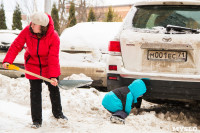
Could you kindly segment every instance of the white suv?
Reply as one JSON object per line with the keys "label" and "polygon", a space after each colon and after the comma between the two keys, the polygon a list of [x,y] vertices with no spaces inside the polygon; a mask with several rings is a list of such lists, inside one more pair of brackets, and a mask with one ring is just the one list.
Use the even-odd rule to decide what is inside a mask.
{"label": "white suv", "polygon": [[118,35],[109,43],[109,51],[107,77],[107,87],[109,91],[118,87],[129,85],[134,80],[140,78],[147,78],[148,83],[147,92],[144,96],[146,100],[158,102],[167,100],[196,101],[200,100],[200,31],[198,30],[200,27],[200,1],[190,0],[170,0],[155,0],[147,1],[148,0],[135,3],[127,15],[120,30]]}

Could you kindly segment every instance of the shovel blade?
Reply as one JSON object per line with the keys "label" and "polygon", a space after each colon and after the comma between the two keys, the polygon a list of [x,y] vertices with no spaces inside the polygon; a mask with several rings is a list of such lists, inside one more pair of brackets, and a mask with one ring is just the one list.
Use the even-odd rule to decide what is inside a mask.
{"label": "shovel blade", "polygon": [[66,90],[71,89],[78,88],[76,87],[88,86],[92,84],[92,80],[61,80],[60,82],[59,80],[59,85],[57,86],[61,87],[61,88]]}

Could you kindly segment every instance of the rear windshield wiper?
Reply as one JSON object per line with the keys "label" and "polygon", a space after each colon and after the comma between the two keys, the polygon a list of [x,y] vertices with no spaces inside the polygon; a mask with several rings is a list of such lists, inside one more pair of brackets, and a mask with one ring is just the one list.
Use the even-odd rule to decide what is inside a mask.
{"label": "rear windshield wiper", "polygon": [[199,30],[195,29],[193,29],[185,27],[178,26],[172,25],[167,25],[166,28],[167,32],[171,31],[172,30],[180,32],[186,31],[190,31],[190,32],[198,34],[199,32],[200,34]]}

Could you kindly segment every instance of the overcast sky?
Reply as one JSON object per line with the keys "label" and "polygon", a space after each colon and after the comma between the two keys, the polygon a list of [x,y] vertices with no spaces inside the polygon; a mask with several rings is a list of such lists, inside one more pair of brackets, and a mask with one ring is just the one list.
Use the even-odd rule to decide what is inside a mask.
{"label": "overcast sky", "polygon": [[[1,0],[4,4],[5,11],[8,12],[13,12],[13,11],[15,8],[17,2],[20,6],[20,9],[21,7],[23,13],[29,12],[27,10],[27,5],[29,9],[33,8],[33,4],[32,1],[34,0]],[[99,5],[103,6],[108,5],[116,5],[125,4],[129,4],[133,3],[134,0],[85,0],[92,5]],[[37,7],[39,11],[44,11],[44,0],[36,0]],[[52,3],[59,1],[57,0],[51,0],[51,4],[54,4]]]}
{"label": "overcast sky", "polygon": [[[6,19],[6,24],[9,30],[10,29],[12,28],[12,21],[13,13],[17,2],[20,6],[20,8],[22,12],[22,14],[26,14],[29,15],[33,13],[29,11],[33,11],[33,1],[35,0],[0,0],[0,3],[3,2],[5,11]],[[86,0],[87,3],[89,3],[89,5],[95,5],[93,6],[101,5],[99,6],[113,5],[117,5],[132,4],[134,0]],[[46,0],[36,0],[37,7],[38,11],[44,11],[44,1]],[[51,2],[52,6],[54,2],[58,2],[58,0],[51,0]],[[27,25],[27,23],[23,23],[23,27]]]}

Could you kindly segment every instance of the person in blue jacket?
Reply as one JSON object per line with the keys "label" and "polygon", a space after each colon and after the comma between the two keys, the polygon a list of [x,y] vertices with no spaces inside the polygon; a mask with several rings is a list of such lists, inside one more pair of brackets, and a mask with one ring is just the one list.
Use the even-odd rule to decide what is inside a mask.
{"label": "person in blue jacket", "polygon": [[104,108],[108,110],[112,115],[110,118],[111,122],[121,124],[125,124],[125,118],[129,115],[132,108],[134,104],[138,102],[138,98],[142,96],[146,91],[146,86],[143,80],[141,79],[135,79],[127,88],[127,86],[115,89],[111,91],[105,95],[102,101],[102,106],[103,104]]}

